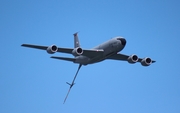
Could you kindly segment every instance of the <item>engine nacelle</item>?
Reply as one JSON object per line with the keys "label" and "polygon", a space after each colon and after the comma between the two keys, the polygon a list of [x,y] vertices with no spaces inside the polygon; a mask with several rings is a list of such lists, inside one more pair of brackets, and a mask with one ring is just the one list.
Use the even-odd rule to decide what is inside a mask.
{"label": "engine nacelle", "polygon": [[75,56],[79,56],[83,53],[83,49],[79,47],[78,47],[76,48],[72,51],[72,54]]}
{"label": "engine nacelle", "polygon": [[145,57],[147,58],[142,59],[141,63],[143,66],[147,66],[151,65],[152,61],[151,58]]}
{"label": "engine nacelle", "polygon": [[55,54],[53,53],[57,52],[58,48],[56,45],[52,45],[47,48],[47,53],[51,54]]}
{"label": "engine nacelle", "polygon": [[134,54],[128,57],[128,62],[132,64],[137,62],[138,60],[138,56]]}

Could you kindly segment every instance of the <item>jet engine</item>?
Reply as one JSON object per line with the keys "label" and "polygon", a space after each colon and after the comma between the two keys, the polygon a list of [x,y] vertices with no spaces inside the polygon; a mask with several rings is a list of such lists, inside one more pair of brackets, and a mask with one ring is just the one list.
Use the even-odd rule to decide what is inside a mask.
{"label": "jet engine", "polygon": [[53,53],[57,52],[58,48],[56,45],[52,45],[47,48],[47,53],[51,54],[55,54]]}
{"label": "jet engine", "polygon": [[134,54],[128,57],[128,62],[132,64],[137,62],[138,60],[138,56]]}
{"label": "jet engine", "polygon": [[142,59],[141,63],[143,66],[147,66],[151,65],[152,61],[151,58],[145,57],[147,58]]}
{"label": "jet engine", "polygon": [[72,52],[72,53],[74,56],[78,56],[82,54],[83,53],[83,49],[79,47],[75,48]]}
{"label": "jet engine", "polygon": [[72,52],[73,55],[76,56],[82,55],[83,51],[83,49],[79,47],[75,48],[74,48]]}

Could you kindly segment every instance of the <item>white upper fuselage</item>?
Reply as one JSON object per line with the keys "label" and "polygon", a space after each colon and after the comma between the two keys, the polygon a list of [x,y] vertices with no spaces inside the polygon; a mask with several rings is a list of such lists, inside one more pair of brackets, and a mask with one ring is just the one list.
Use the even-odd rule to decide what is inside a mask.
{"label": "white upper fuselage", "polygon": [[99,50],[103,50],[104,52],[103,54],[99,55],[94,58],[90,58],[86,56],[80,55],[81,56],[76,56],[76,59],[74,63],[78,63],[84,65],[90,64],[98,62],[105,60],[108,56],[112,55],[120,51],[124,48],[126,44],[126,40],[122,37],[117,37],[110,39],[110,40],[99,45],[94,48],[91,49],[94,50],[92,49]]}

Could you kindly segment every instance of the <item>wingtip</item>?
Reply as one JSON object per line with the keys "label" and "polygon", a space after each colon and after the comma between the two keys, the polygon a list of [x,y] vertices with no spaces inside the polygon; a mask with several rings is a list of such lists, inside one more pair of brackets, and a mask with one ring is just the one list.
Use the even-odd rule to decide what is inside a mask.
{"label": "wingtip", "polygon": [[22,44],[21,46],[27,47],[31,45],[29,44]]}

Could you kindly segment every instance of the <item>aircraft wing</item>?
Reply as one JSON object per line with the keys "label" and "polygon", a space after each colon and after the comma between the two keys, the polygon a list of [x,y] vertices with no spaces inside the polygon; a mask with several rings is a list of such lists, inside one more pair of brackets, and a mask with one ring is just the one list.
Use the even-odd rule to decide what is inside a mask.
{"label": "aircraft wing", "polygon": [[[86,49],[83,49],[83,54],[81,55],[86,56],[90,58],[100,55],[104,53],[104,50],[100,49],[88,49],[90,50]],[[26,47],[38,49],[43,50],[48,50],[46,49],[50,46],[45,46],[35,45],[27,44],[23,44],[20,46]],[[72,54],[72,50],[73,52],[74,48],[61,48],[59,46],[57,52],[65,53]]]}
{"label": "aircraft wing", "polygon": [[[46,49],[50,46],[42,46],[38,45],[24,44],[20,45],[22,46],[32,48],[43,50],[48,50]],[[67,53],[71,54],[73,49],[71,48],[59,48],[58,46],[58,51],[57,52]]]}
{"label": "aircraft wing", "polygon": [[87,50],[83,49],[83,54],[81,55],[86,56],[90,58],[91,58],[101,55],[103,55],[104,51],[105,50],[99,49],[88,49],[90,50],[85,49]]}
{"label": "aircraft wing", "polygon": [[[118,53],[119,54],[115,54],[113,55],[108,57],[107,59],[119,60],[123,61],[127,61],[127,60],[129,56],[129,55],[122,54]],[[138,62],[140,62],[144,59],[140,58],[139,57]],[[157,61],[152,60],[152,64],[153,63]]]}

